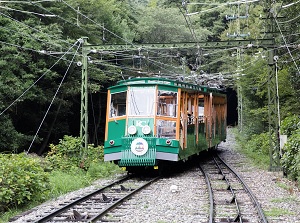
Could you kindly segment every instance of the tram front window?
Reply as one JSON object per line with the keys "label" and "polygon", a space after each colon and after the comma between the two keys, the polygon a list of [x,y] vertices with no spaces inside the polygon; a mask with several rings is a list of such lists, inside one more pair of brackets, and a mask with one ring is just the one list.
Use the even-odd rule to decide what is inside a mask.
{"label": "tram front window", "polygon": [[109,115],[110,118],[113,117],[126,115],[126,100],[127,92],[119,92],[121,93],[117,93],[111,94],[110,112]]}
{"label": "tram front window", "polygon": [[129,92],[129,116],[154,116],[154,112],[155,110],[154,106],[155,100],[155,87],[130,87]]}

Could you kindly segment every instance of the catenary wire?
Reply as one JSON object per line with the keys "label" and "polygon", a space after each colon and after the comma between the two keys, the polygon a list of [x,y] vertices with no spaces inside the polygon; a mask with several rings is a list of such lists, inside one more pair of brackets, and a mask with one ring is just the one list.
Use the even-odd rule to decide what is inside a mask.
{"label": "catenary wire", "polygon": [[49,52],[41,50],[36,50],[31,48],[27,48],[22,46],[10,43],[5,42],[0,40],[0,43],[7,45],[16,47],[22,49],[30,51],[39,53],[43,55],[48,55],[54,58],[58,58],[65,61],[70,62],[68,59],[62,58],[59,57],[52,54],[51,53],[65,54],[63,53],[65,52]]}
{"label": "catenary wire", "polygon": [[[21,24],[26,27],[31,29],[40,33],[46,34],[48,37],[52,39],[52,38],[57,39],[55,36],[52,36],[41,31],[28,25],[26,25],[26,24],[11,17],[1,12],[0,13],[0,14],[6,17],[7,18],[11,19],[11,20]],[[72,44],[64,40],[59,40],[69,45],[70,47]]]}
{"label": "catenary wire", "polygon": [[54,101],[61,87],[68,72],[73,62],[75,57],[76,57],[76,54],[78,51],[81,45],[81,41],[78,41],[76,43],[79,42],[78,46],[75,53],[74,54],[71,62],[70,62],[68,67],[59,85],[57,90],[56,91],[48,108],[42,120],[30,145],[27,151],[27,155],[29,153],[32,146],[43,123],[47,116]]}
{"label": "catenary wire", "polygon": [[276,18],[275,17],[275,21],[280,32],[283,40],[288,51],[290,56],[291,57],[298,72],[298,75],[300,75],[300,71],[296,62],[294,59],[292,54],[291,53],[287,43],[286,39],[283,34]]}
{"label": "catenary wire", "polygon": [[[0,116],[5,112],[21,98],[38,82],[56,65],[69,51],[76,45],[78,41],[76,41],[68,50],[68,51],[64,52],[66,53],[62,55],[48,70],[44,73],[31,85],[16,99],[6,108],[0,113]],[[72,62],[71,60],[70,62]]]}

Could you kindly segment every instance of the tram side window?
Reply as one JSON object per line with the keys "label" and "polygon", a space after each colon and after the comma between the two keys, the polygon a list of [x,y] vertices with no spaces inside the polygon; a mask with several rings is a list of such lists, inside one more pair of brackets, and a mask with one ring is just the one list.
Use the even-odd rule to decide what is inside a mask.
{"label": "tram side window", "polygon": [[204,121],[204,102],[203,100],[199,100],[198,105],[198,119],[199,123],[203,123]]}
{"label": "tram side window", "polygon": [[117,93],[111,94],[110,112],[109,117],[112,118],[110,117],[122,116],[126,115],[126,102],[127,92],[119,92],[121,93]]}
{"label": "tram side window", "polygon": [[175,117],[177,117],[177,112],[176,114],[177,108],[177,92],[167,91],[159,90],[158,93],[158,100],[157,115]]}

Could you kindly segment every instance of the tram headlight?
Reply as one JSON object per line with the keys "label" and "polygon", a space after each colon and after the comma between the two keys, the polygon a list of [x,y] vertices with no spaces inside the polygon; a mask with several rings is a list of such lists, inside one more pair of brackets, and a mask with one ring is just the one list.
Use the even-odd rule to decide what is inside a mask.
{"label": "tram headlight", "polygon": [[131,136],[132,135],[136,134],[137,130],[135,126],[131,125],[132,126],[128,127],[128,132]]}
{"label": "tram headlight", "polygon": [[172,141],[173,140],[167,139],[166,142],[167,145],[171,145]]}
{"label": "tram headlight", "polygon": [[151,130],[150,126],[146,125],[144,126],[143,126],[142,130],[143,134],[147,135],[150,134]]}
{"label": "tram headlight", "polygon": [[112,147],[115,143],[115,141],[114,140],[110,140],[109,143]]}

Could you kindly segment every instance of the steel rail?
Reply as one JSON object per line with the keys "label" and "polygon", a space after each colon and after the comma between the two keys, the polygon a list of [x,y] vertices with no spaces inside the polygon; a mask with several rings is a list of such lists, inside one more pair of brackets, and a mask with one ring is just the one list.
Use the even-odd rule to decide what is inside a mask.
{"label": "steel rail", "polygon": [[258,201],[255,196],[251,190],[247,185],[240,175],[234,171],[232,167],[230,166],[222,159],[217,155],[216,155],[221,162],[237,177],[242,184],[245,190],[247,191],[255,205],[255,206],[257,209],[259,215],[263,223],[268,223],[268,222],[260,205]]}
{"label": "steel rail", "polygon": [[231,202],[234,201],[235,203],[236,208],[237,212],[237,216],[234,220],[235,223],[238,219],[240,223],[244,222],[243,221],[241,216],[241,212],[239,206],[236,196],[236,195],[229,181],[223,171],[219,164],[217,162],[215,158],[213,156],[213,159],[216,165],[223,177],[223,178],[226,182],[228,186],[228,189],[230,189],[230,191],[233,197]]}
{"label": "steel rail", "polygon": [[213,195],[213,191],[211,185],[211,184],[207,175],[204,171],[200,164],[199,163],[199,167],[205,178],[206,183],[208,188],[209,194],[210,205],[209,218],[209,223],[213,223],[214,209]]}
{"label": "steel rail", "polygon": [[90,218],[88,222],[91,223],[97,222],[98,220],[110,211],[117,207],[118,206],[123,202],[131,197],[138,192],[144,188],[148,186],[155,181],[156,181],[161,178],[160,177],[160,176],[151,180],[144,184],[140,187],[134,190],[130,193],[122,198],[118,200],[114,203],[113,203],[91,219]]}
{"label": "steel rail", "polygon": [[99,189],[87,195],[76,200],[53,212],[45,216],[34,222],[35,223],[40,223],[45,222],[64,212],[68,209],[77,204],[82,202],[99,193],[103,191],[108,188],[127,180],[133,177],[133,175],[128,175],[130,176],[126,176],[114,182]]}

